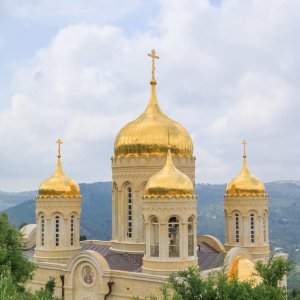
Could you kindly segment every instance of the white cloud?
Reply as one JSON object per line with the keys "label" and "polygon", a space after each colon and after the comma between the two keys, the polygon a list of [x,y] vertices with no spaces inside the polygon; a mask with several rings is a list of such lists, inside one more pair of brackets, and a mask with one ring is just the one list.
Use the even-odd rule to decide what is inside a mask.
{"label": "white cloud", "polygon": [[[296,40],[300,26],[297,14],[300,5],[293,1],[248,1],[228,0],[215,7],[205,0],[196,1],[161,1],[159,14],[152,21],[152,29],[140,32],[138,28],[131,37],[120,27],[109,25],[92,25],[87,23],[65,26],[54,36],[47,47],[38,50],[32,59],[16,67],[10,108],[0,113],[0,139],[6,141],[0,152],[0,159],[4,167],[1,177],[5,178],[11,172],[11,178],[28,176],[32,178],[32,188],[38,184],[37,179],[45,177],[54,166],[55,138],[64,138],[64,163],[67,169],[67,173],[79,181],[96,181],[110,178],[110,157],[113,153],[113,140],[118,130],[127,122],[136,117],[145,108],[149,92],[150,62],[145,53],[155,47],[161,57],[157,64],[158,95],[161,106],[166,113],[183,124],[193,136],[198,168],[196,182],[225,182],[239,172],[241,164],[241,141],[244,137],[249,139],[249,154],[253,172],[264,180],[298,178],[297,168],[293,169],[281,167],[299,163],[293,154],[294,147],[283,147],[290,144],[300,146],[300,142],[295,128],[299,128],[299,47]],[[73,7],[69,14],[74,14],[83,2],[78,1],[74,6],[67,1],[45,1],[34,12],[29,12],[30,2],[25,5],[24,13],[13,5],[9,9],[18,10],[10,13],[20,17],[43,15],[47,8],[55,10],[54,6],[59,5],[61,14],[65,16],[69,7]],[[85,9],[99,7],[93,1]],[[104,10],[111,11],[111,4],[103,5]],[[275,174],[271,166],[276,170],[280,166],[281,175]]]}
{"label": "white cloud", "polygon": [[130,1],[126,0],[122,1],[115,1],[91,0],[87,1],[83,0],[62,0],[58,1],[48,0],[39,0],[41,1],[28,0],[24,1],[20,0],[1,0],[1,9],[3,13],[21,19],[29,19],[56,18],[97,18],[106,20],[118,18],[131,12],[138,7],[142,5],[141,1]]}

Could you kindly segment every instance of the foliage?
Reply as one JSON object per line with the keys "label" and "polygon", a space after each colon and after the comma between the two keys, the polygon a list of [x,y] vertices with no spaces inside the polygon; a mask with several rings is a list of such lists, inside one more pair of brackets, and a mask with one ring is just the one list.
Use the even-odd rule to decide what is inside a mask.
{"label": "foliage", "polygon": [[87,238],[86,235],[80,235],[80,241],[84,241],[88,239]]}
{"label": "foliage", "polygon": [[271,254],[267,262],[258,261],[255,266],[256,271],[257,271],[263,280],[263,284],[270,286],[277,287],[280,282],[288,273],[292,271],[293,267],[293,263],[285,258],[280,256],[275,257],[274,254]]}
{"label": "foliage", "polygon": [[1,213],[0,216],[0,273],[6,272],[10,272],[13,283],[17,285],[18,288],[21,288],[21,284],[32,278],[33,272],[35,267],[33,263],[29,262],[23,254],[22,247],[22,235],[14,226],[9,223],[7,215],[5,213]]}
{"label": "foliage", "polygon": [[300,300],[300,290],[293,289],[290,293],[288,299],[295,300]]}
{"label": "foliage", "polygon": [[200,269],[196,267],[192,267],[187,270],[181,271],[170,276],[168,286],[173,293],[172,297],[164,295],[164,299],[181,300],[196,300],[200,299],[213,300],[258,300],[262,299],[267,300],[283,300],[287,299],[286,289],[278,286],[278,284],[288,272],[290,272],[292,268],[292,264],[284,258],[271,255],[270,259],[263,265],[260,261],[256,265],[256,270],[262,278],[263,282],[257,285],[254,280],[244,281],[239,281],[234,277],[229,280],[224,267],[222,270],[213,272],[205,279],[201,276]]}
{"label": "foliage", "polygon": [[152,295],[151,296],[143,298],[141,298],[138,296],[132,298],[132,300],[157,300],[157,297],[156,297]]}
{"label": "foliage", "polygon": [[53,297],[54,295],[56,283],[55,282],[55,277],[51,276],[47,282],[45,286],[45,289],[49,295]]}
{"label": "foliage", "polygon": [[38,290],[34,293],[31,293],[27,291],[20,291],[15,284],[11,275],[10,271],[5,271],[0,274],[0,300],[53,300],[57,299],[52,296],[47,289],[48,288]]}

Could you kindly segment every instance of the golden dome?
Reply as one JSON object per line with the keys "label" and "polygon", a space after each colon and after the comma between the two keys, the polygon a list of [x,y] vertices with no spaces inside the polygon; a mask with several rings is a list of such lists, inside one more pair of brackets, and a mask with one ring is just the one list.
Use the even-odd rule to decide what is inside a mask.
{"label": "golden dome", "polygon": [[172,155],[170,149],[168,149],[167,158],[165,166],[157,173],[150,178],[147,183],[145,191],[145,196],[164,197],[191,197],[195,196],[194,187],[189,177],[178,170],[174,165],[172,161]]}
{"label": "golden dome", "polygon": [[[134,120],[123,127],[119,132],[115,140],[114,147],[115,157],[133,155],[163,155],[167,153],[168,147],[168,135],[171,148],[171,152],[178,155],[193,156],[193,144],[190,136],[184,127],[179,123],[170,118],[162,112],[159,106],[156,95],[156,81],[154,77],[154,61],[152,68],[151,93],[149,103],[144,113]],[[151,54],[155,55],[154,49]]]}
{"label": "golden dome", "polygon": [[[238,196],[262,196],[266,195],[265,187],[264,183],[254,176],[251,173],[248,169],[246,161],[246,157],[245,148],[244,149],[244,153],[243,160],[244,158],[243,167],[240,174],[227,184],[226,193],[227,195]],[[244,148],[246,143],[244,140]]]}
{"label": "golden dome", "polygon": [[247,258],[239,255],[233,261],[231,265],[228,274],[229,281],[230,280],[234,277],[235,277],[240,281],[253,281],[255,285],[256,285],[262,282],[262,278],[258,275],[256,269],[255,271],[255,266],[253,262]]}
{"label": "golden dome", "polygon": [[43,181],[39,188],[39,197],[75,197],[81,196],[79,187],[77,183],[73,180],[65,175],[63,172],[61,164],[60,145],[62,142],[58,139],[59,149],[58,158],[56,170],[52,176]]}

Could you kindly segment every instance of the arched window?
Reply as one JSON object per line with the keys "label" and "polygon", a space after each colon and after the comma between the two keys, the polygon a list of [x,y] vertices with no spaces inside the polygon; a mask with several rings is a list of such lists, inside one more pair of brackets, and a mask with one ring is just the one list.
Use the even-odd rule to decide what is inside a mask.
{"label": "arched window", "polygon": [[70,222],[70,243],[72,247],[74,244],[74,230],[75,222],[75,218],[72,214]]}
{"label": "arched window", "polygon": [[159,257],[159,223],[157,217],[153,216],[150,220],[150,256],[153,257]]}
{"label": "arched window", "polygon": [[238,243],[240,242],[240,218],[238,213],[235,213],[235,242]]}
{"label": "arched window", "polygon": [[128,209],[128,230],[127,234],[128,238],[132,238],[132,191],[131,187],[128,187],[127,190]]}
{"label": "arched window", "polygon": [[251,213],[250,216],[250,239],[251,243],[255,243],[255,217],[254,213]]}
{"label": "arched window", "polygon": [[195,246],[194,242],[195,236],[195,228],[194,219],[193,217],[189,217],[188,222],[188,256],[194,256]]}
{"label": "arched window", "polygon": [[41,246],[44,246],[45,228],[45,220],[44,216],[41,216],[40,220],[41,222]]}
{"label": "arched window", "polygon": [[263,217],[263,238],[264,242],[267,242],[267,217],[266,212],[264,212]]}
{"label": "arched window", "polygon": [[168,222],[168,228],[169,248],[169,257],[179,257],[180,249],[179,245],[179,241],[180,235],[179,236],[180,223],[178,218],[176,217],[171,217]]}
{"label": "arched window", "polygon": [[55,219],[55,245],[58,246],[59,246],[60,238],[59,234],[60,232],[60,220],[59,216],[56,216]]}

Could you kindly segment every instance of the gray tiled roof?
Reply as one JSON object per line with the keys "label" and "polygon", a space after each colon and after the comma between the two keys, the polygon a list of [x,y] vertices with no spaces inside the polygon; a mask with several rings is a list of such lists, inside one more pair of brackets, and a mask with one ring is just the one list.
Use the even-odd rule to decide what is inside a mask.
{"label": "gray tiled roof", "polygon": [[[141,271],[141,267],[143,263],[142,256],[143,258],[143,254],[133,254],[125,252],[115,252],[109,249],[109,246],[105,245],[106,246],[87,244],[82,245],[82,250],[93,250],[101,254],[106,260],[110,268],[114,270],[119,270],[137,272]],[[222,266],[223,262],[223,255],[210,246],[204,242],[203,242],[198,245],[198,264],[202,271]]]}
{"label": "gray tiled roof", "polygon": [[[124,252],[117,252],[110,250],[108,245],[81,244],[81,250],[93,250],[97,252],[103,256],[106,260],[111,270],[117,270],[133,272],[140,272],[143,261],[143,254],[135,254]],[[213,248],[204,242],[198,244],[198,264],[201,270],[206,270],[222,266],[223,262],[223,254],[218,252]],[[34,247],[28,250],[24,250],[24,254],[28,259],[32,261],[34,253]]]}

